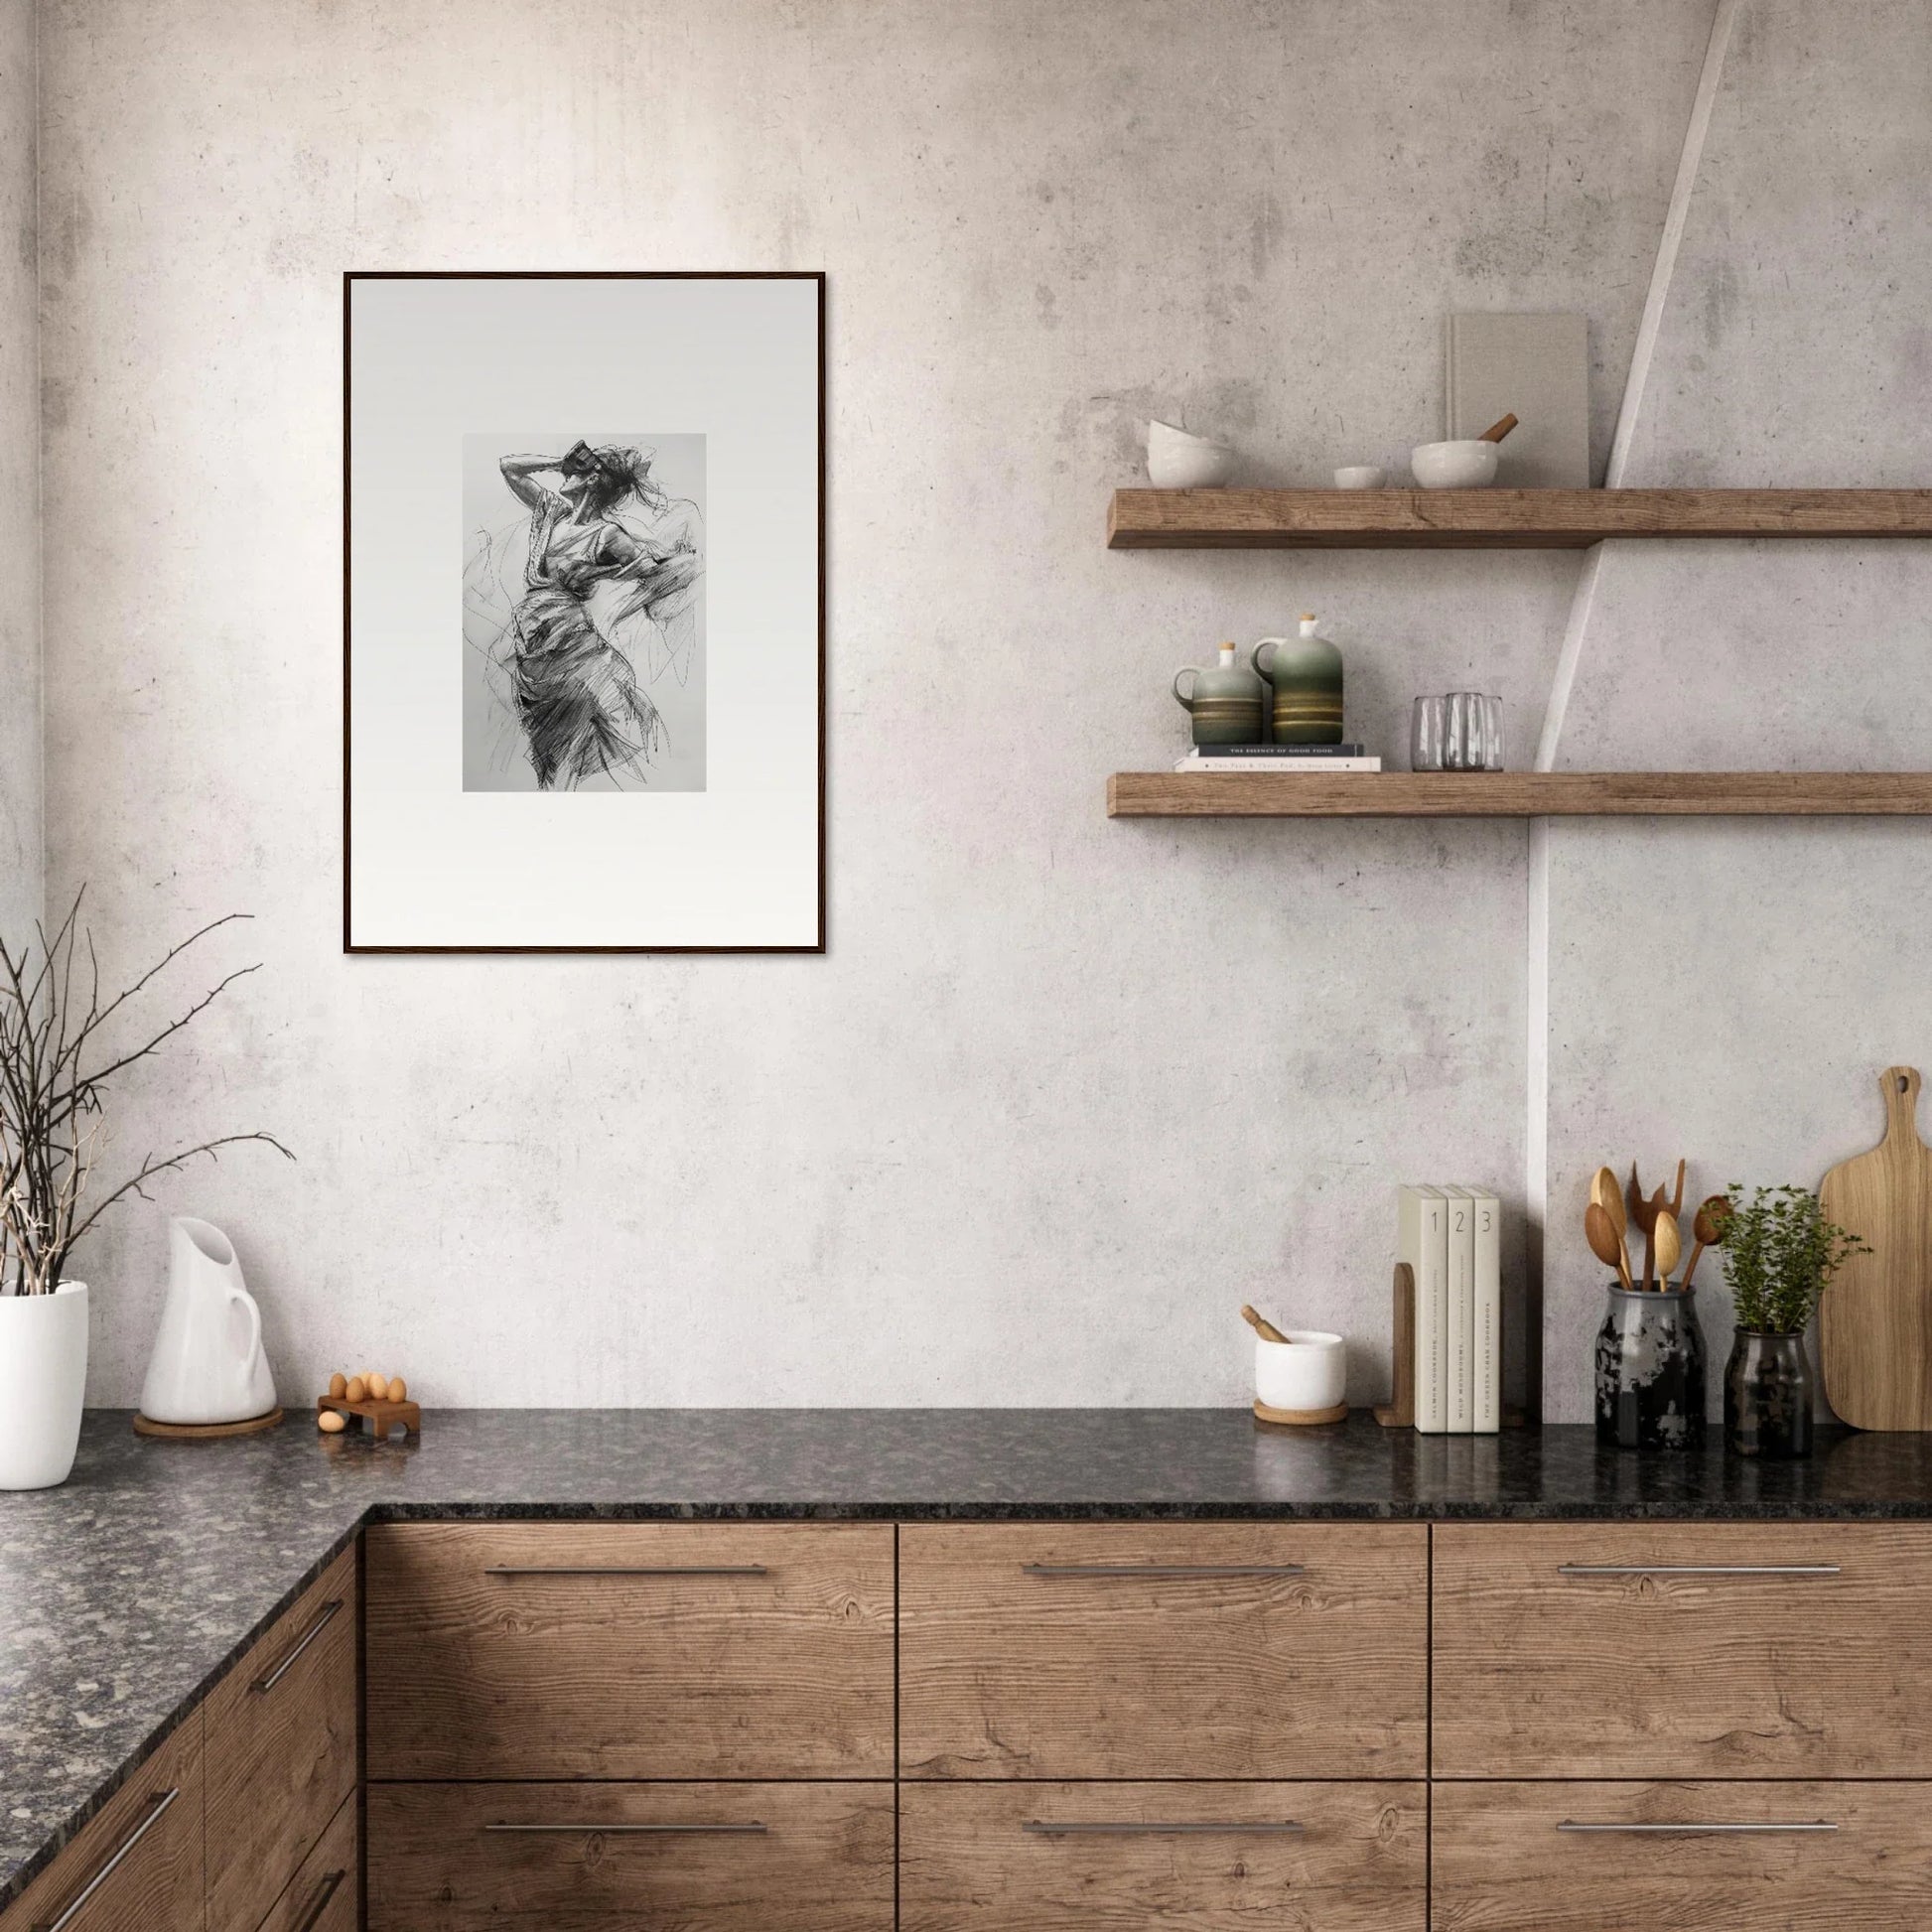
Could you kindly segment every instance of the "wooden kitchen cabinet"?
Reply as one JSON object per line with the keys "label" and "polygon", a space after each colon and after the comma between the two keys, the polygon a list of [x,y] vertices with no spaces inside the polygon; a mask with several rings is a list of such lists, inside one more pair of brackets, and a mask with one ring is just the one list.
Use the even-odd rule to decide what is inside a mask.
{"label": "wooden kitchen cabinet", "polygon": [[1421,1783],[1000,1783],[909,1784],[902,1789],[900,1836],[900,1932],[1114,1932],[1124,1927],[1169,1926],[1191,1932],[1232,1932],[1263,1925],[1275,1932],[1427,1932],[1427,1790]]}
{"label": "wooden kitchen cabinet", "polygon": [[351,1792],[264,1920],[259,1932],[356,1932],[359,1925],[360,1865],[357,1797]]}
{"label": "wooden kitchen cabinet", "polygon": [[1420,1777],[1427,1773],[1428,1530],[1422,1525],[1201,1522],[1180,1524],[907,1525],[900,1533],[900,1734],[902,1774],[917,1778],[1147,1778]]}
{"label": "wooden kitchen cabinet", "polygon": [[254,1932],[338,1815],[357,1780],[356,1556],[352,1547],[338,1559],[210,1693],[206,1704],[207,1932]]}
{"label": "wooden kitchen cabinet", "polygon": [[1921,1932],[1932,1923],[1932,1787],[1925,1784],[1755,1780],[1740,1782],[1438,1782],[1433,1791],[1432,1872],[1434,1932]]}
{"label": "wooden kitchen cabinet", "polygon": [[58,1924],[63,1932],[204,1932],[204,1714],[197,1708],[0,1918],[0,1932],[38,1932]]}
{"label": "wooden kitchen cabinet", "polygon": [[648,1523],[570,1525],[489,1522],[383,1525],[367,1533],[368,1775],[373,1779],[891,1778],[894,1770],[894,1529],[889,1525]]}
{"label": "wooden kitchen cabinet", "polygon": [[655,1924],[696,1932],[894,1932],[895,1794],[891,1783],[578,1783],[383,1784],[368,1791],[369,1932],[616,1932]]}
{"label": "wooden kitchen cabinet", "polygon": [[1932,1532],[1923,1526],[1834,1523],[1641,1523],[1437,1525],[1434,1543],[1434,1770],[1439,1777],[1562,1778],[1932,1777]]}

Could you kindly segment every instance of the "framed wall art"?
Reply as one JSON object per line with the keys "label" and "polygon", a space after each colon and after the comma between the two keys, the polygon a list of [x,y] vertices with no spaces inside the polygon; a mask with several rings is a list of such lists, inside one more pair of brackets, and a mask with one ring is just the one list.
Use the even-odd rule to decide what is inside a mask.
{"label": "framed wall art", "polygon": [[345,276],[345,949],[349,952],[823,950],[824,940],[824,278],[816,273],[381,273]]}

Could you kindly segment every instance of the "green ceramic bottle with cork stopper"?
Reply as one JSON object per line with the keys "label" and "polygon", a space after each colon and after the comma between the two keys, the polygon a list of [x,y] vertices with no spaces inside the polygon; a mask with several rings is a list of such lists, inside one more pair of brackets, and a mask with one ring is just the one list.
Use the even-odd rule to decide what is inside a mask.
{"label": "green ceramic bottle with cork stopper", "polygon": [[[1236,646],[1230,641],[1219,646],[1217,667],[1182,666],[1174,675],[1172,688],[1176,701],[1190,713],[1192,744],[1198,748],[1217,746],[1248,746],[1264,742],[1264,686],[1259,675],[1237,662]],[[1181,680],[1191,678],[1192,686],[1183,692]]]}
{"label": "green ceramic bottle with cork stopper", "polygon": [[1272,742],[1283,745],[1336,745],[1343,740],[1343,664],[1340,652],[1332,642],[1316,635],[1316,617],[1303,613],[1298,636],[1261,638],[1249,655],[1253,669],[1272,685]]}

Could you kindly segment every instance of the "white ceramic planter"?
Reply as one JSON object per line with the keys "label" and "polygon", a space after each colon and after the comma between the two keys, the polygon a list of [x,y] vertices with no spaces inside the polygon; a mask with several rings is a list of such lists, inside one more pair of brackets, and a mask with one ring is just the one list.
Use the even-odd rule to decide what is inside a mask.
{"label": "white ceramic planter", "polygon": [[67,1283],[51,1296],[0,1296],[0,1490],[38,1489],[66,1481],[75,1457],[84,1396],[88,1338],[88,1305],[85,1285]]}

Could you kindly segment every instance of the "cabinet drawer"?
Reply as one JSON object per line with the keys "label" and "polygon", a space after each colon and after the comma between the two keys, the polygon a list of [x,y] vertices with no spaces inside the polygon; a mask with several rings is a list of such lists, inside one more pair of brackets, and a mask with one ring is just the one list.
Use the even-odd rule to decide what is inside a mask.
{"label": "cabinet drawer", "polygon": [[39,1932],[58,1925],[60,1932],[203,1932],[203,1721],[199,1710],[138,1770],[0,1919],[4,1932]]}
{"label": "cabinet drawer", "polygon": [[366,1622],[369,1776],[380,1779],[494,1777],[891,1777],[893,1770],[894,1533],[890,1525],[387,1525],[369,1531]]}
{"label": "cabinet drawer", "polygon": [[1424,1527],[1311,1524],[1044,1525],[906,1527],[901,1533],[900,1624],[901,1759],[904,1775],[984,1778],[1423,1776],[1426,1750],[1427,1535]]}
{"label": "cabinet drawer", "polygon": [[371,1787],[367,1798],[369,1932],[470,1932],[485,1923],[497,1932],[623,1932],[650,1923],[703,1932],[893,1932],[895,1808],[891,1784],[829,1784],[386,1785]]}
{"label": "cabinet drawer", "polygon": [[1567,1777],[1931,1776],[1932,1764],[1932,1532],[1920,1526],[1785,1524],[1438,1526],[1435,1539],[1434,1767],[1439,1776]]}
{"label": "cabinet drawer", "polygon": [[1437,1784],[1434,1791],[1433,1889],[1435,1932],[1921,1932],[1932,1919],[1932,1787],[1914,1784],[1760,1782]]}
{"label": "cabinet drawer", "polygon": [[352,1792],[343,1803],[336,1816],[262,1923],[260,1932],[357,1932],[360,1883],[356,1799]]}
{"label": "cabinet drawer", "polygon": [[901,1925],[904,1932],[1104,1932],[1155,1924],[1207,1932],[1261,1925],[1303,1932],[1426,1932],[1426,1802],[1420,1783],[926,1784],[901,1788]]}
{"label": "cabinet drawer", "polygon": [[355,1552],[345,1551],[213,1690],[206,1704],[207,1932],[254,1932],[355,1785],[357,1770],[356,1614]]}

